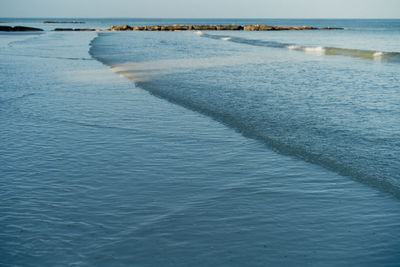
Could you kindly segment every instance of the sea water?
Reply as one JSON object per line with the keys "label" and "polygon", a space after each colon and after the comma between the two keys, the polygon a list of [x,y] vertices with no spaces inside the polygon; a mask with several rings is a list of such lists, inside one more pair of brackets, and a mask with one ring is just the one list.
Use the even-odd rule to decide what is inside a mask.
{"label": "sea water", "polygon": [[[45,28],[45,32],[37,34],[21,34],[5,33],[0,35],[0,201],[0,265],[9,266],[274,266],[278,265],[295,266],[397,266],[400,260],[400,63],[398,59],[400,39],[399,20],[164,20],[82,19],[86,24],[62,25],[41,24],[39,19],[8,19],[10,25],[24,25]],[[344,27],[341,31],[230,32],[51,32],[54,27],[92,27],[103,28],[120,24],[145,25],[174,24],[261,24],[297,26]]]}

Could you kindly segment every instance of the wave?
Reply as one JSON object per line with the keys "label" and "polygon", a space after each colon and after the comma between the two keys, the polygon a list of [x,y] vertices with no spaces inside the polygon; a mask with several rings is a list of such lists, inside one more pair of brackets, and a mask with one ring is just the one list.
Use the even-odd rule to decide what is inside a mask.
{"label": "wave", "polygon": [[[357,88],[366,87],[361,77],[349,87],[334,89],[337,85],[337,78],[347,74],[342,72],[332,75],[330,69],[317,72],[311,67],[301,65],[302,73],[298,72],[292,63],[273,61],[259,53],[237,52],[214,56],[207,43],[192,57],[172,57],[164,42],[156,47],[147,48],[142,40],[130,39],[133,49],[111,35],[101,35],[91,42],[90,55],[109,67],[118,74],[132,81],[139,87],[161,98],[212,118],[234,129],[247,137],[261,141],[276,152],[298,158],[352,178],[400,198],[399,168],[396,164],[398,153],[392,149],[398,144],[398,136],[384,130],[388,124],[369,125],[364,123],[371,118],[386,117],[388,121],[398,121],[396,106],[387,107],[385,117],[369,109],[365,109],[365,104],[375,104],[367,93],[375,93],[375,89],[371,91],[365,91],[360,95]],[[260,46],[274,47],[309,53],[325,54],[336,52],[325,47],[306,47],[270,41],[259,41],[227,36],[211,35],[203,33],[207,37],[218,40],[231,41]],[[392,103],[390,94],[380,100],[381,104]],[[371,56],[382,57],[386,54],[375,51]],[[179,44],[181,49],[193,44]],[[312,87],[322,81],[330,83]],[[356,106],[354,102],[360,103],[360,107],[353,110]],[[170,57],[161,60],[165,54]],[[155,48],[160,52],[154,55]],[[175,44],[170,44],[171,48],[175,48]],[[200,57],[206,51],[206,57]]]}
{"label": "wave", "polygon": [[332,47],[314,46],[303,46],[294,44],[271,41],[251,39],[222,35],[217,35],[202,33],[201,36],[202,37],[219,40],[228,41],[236,43],[258,46],[287,49],[295,51],[299,51],[309,53],[320,55],[345,56],[364,59],[369,60],[379,61],[400,63],[400,52],[388,52],[372,50],[352,49]]}

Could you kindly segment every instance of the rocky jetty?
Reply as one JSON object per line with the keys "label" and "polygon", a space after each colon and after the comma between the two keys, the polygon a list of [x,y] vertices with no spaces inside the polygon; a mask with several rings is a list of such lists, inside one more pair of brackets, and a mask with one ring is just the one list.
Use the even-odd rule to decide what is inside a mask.
{"label": "rocky jetty", "polygon": [[332,27],[323,27],[325,28],[320,28],[320,30],[344,30],[344,28]]}
{"label": "rocky jetty", "polygon": [[320,28],[306,26],[294,27],[282,26],[278,26],[260,25],[245,25],[244,28],[245,31],[273,31],[292,30],[317,30]]}
{"label": "rocky jetty", "polygon": [[100,29],[84,28],[55,28],[54,31],[100,31]]}
{"label": "rocky jetty", "polygon": [[332,28],[334,27],[319,28],[307,26],[290,27],[288,26],[278,26],[260,25],[255,25],[215,25],[166,25],[144,26],[137,26],[133,27],[126,25],[113,26],[107,29],[107,31],[185,31],[189,30],[210,31],[221,31],[225,30],[232,31],[238,31],[242,30],[247,31],[272,31],[295,30],[341,30],[344,28]]}
{"label": "rocky jetty", "polygon": [[0,31],[13,32],[18,32],[35,31],[43,31],[43,29],[30,27],[18,26],[13,27],[9,26],[0,26]]}
{"label": "rocky jetty", "polygon": [[49,24],[83,24],[86,22],[72,21],[42,21],[42,23]]}

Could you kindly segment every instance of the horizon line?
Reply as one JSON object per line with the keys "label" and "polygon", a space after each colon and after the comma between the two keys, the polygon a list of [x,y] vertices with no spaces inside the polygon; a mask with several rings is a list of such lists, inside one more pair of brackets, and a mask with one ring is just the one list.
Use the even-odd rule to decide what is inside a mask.
{"label": "horizon line", "polygon": [[0,17],[2,19],[20,19],[18,18],[25,19],[308,19],[312,20],[335,19],[375,19],[400,20],[400,18],[372,17],[365,18],[363,17],[342,17],[344,18],[336,17],[327,17],[323,18],[319,17],[312,18],[298,17],[63,17],[41,17],[43,16],[35,17],[26,16],[18,17]]}

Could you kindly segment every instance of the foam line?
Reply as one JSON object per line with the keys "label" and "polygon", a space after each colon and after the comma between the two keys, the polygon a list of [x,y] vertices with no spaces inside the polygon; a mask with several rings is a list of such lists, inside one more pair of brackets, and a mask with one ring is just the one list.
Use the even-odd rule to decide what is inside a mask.
{"label": "foam line", "polygon": [[294,51],[299,51],[319,55],[328,55],[345,56],[364,59],[369,60],[378,61],[393,62],[400,63],[400,52],[387,52],[370,50],[354,49],[340,48],[334,47],[312,46],[303,46],[295,44],[284,43],[272,41],[249,39],[238,37],[229,36],[223,35],[216,35],[203,33],[201,36],[207,38],[226,41],[243,44],[255,46],[260,46],[267,47],[288,49]]}

